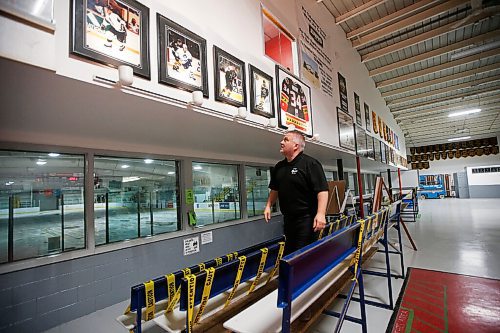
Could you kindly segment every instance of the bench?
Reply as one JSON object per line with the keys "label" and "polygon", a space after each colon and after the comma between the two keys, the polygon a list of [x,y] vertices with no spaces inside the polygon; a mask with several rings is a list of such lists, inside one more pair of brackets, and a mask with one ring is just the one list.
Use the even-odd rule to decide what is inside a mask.
{"label": "bench", "polygon": [[[239,262],[238,257],[251,255],[253,262],[257,252],[262,257],[260,249],[267,248],[268,252],[267,259],[264,271],[272,265],[274,268],[275,261],[279,254],[280,244],[284,244],[284,237],[281,236],[236,252],[193,266],[178,271],[131,287],[131,301],[129,306],[125,313],[116,319],[128,330],[138,333],[142,332],[142,324],[147,321],[167,315],[171,316],[172,321],[178,322],[177,313],[178,302],[182,297],[183,293],[182,280],[189,275],[200,276],[206,277],[206,270],[210,268],[214,268],[219,270],[219,272],[234,268]],[[250,274],[246,273],[244,282],[251,278]],[[250,272],[248,268],[245,272]],[[257,268],[254,273],[257,274]]]}

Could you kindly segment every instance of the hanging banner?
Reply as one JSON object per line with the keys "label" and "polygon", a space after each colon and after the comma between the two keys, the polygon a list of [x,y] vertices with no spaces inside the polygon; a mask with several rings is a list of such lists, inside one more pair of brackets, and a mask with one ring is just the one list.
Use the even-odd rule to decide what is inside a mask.
{"label": "hanging banner", "polygon": [[356,120],[356,124],[360,126],[362,126],[362,118],[360,104],[360,100],[358,95],[354,92],[355,110]]}
{"label": "hanging banner", "polygon": [[346,81],[344,77],[339,73],[338,74],[339,91],[340,101],[340,109],[346,113],[349,113],[348,108],[348,101],[347,92]]}
{"label": "hanging banner", "polygon": [[330,97],[333,97],[333,75],[332,58],[328,55],[333,53],[330,45],[330,39],[326,32],[319,23],[319,21],[312,12],[319,7],[310,7],[309,2],[303,1],[297,1],[297,10],[300,35],[301,59],[301,79],[305,78],[314,86]]}

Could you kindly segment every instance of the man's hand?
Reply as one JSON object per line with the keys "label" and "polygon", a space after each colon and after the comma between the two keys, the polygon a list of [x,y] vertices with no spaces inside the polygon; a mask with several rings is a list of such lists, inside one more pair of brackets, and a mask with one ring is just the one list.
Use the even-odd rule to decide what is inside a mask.
{"label": "man's hand", "polygon": [[271,217],[271,208],[268,206],[266,206],[264,211],[264,215],[266,222],[270,222],[269,221]]}
{"label": "man's hand", "polygon": [[326,224],[326,218],[324,214],[321,214],[319,213],[315,215],[313,227],[315,232],[319,231],[325,228]]}

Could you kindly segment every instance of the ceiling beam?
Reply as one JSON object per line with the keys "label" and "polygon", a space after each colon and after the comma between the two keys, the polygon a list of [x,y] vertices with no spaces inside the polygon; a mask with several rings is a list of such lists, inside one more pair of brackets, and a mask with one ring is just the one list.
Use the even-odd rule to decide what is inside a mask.
{"label": "ceiling beam", "polygon": [[470,76],[488,72],[500,69],[500,64],[498,63],[488,65],[473,69],[442,77],[420,83],[411,85],[401,88],[391,90],[381,93],[382,97],[388,97],[422,88],[458,79],[465,78]]}
{"label": "ceiling beam", "polygon": [[465,57],[464,58],[446,62],[417,71],[406,74],[389,79],[377,82],[375,87],[380,88],[385,87],[390,85],[417,78],[426,75],[434,73],[454,67],[477,61],[483,59],[495,56],[500,55],[500,46],[498,48],[481,53]]}
{"label": "ceiling beam", "polygon": [[[417,35],[413,37],[404,39],[401,41],[388,46],[366,54],[362,55],[361,58],[363,63],[370,61],[405,48],[419,43],[428,40],[451,32],[459,29],[463,29],[467,25],[458,27],[456,26],[456,22],[452,22],[438,28],[434,29],[428,31]],[[486,12],[483,13],[476,16],[477,21],[487,18],[491,15]],[[469,23],[468,25],[474,24],[475,23]]]}
{"label": "ceiling beam", "polygon": [[[479,117],[465,119],[465,126],[464,123],[464,119],[461,119],[451,120],[454,119],[447,116],[443,116],[432,118],[425,119],[425,121],[414,121],[410,123],[406,124],[400,124],[400,126],[403,131],[420,132],[441,130],[446,129],[452,127],[464,127],[476,125],[481,123],[494,121],[499,113],[499,108],[495,108],[488,111],[485,115]],[[429,122],[433,122],[430,126]]]}
{"label": "ceiling beam", "polygon": [[428,107],[438,103],[444,102],[448,102],[459,99],[462,100],[466,97],[475,97],[485,93],[492,92],[499,92],[500,90],[498,86],[493,87],[488,87],[478,90],[470,91],[452,96],[444,97],[429,101],[425,101],[420,103],[416,103],[410,106],[405,106],[393,109],[390,110],[394,114],[403,112],[407,110],[425,106]]}
{"label": "ceiling beam", "polygon": [[500,80],[500,75],[496,75],[498,76],[487,77],[480,79],[467,82],[437,89],[431,89],[430,91],[417,94],[402,98],[392,100],[386,104],[389,106],[389,107],[407,102],[418,99],[423,98],[440,95],[447,92],[454,91],[475,86],[478,86],[487,83],[492,83]]}
{"label": "ceiling beam", "polygon": [[457,133],[456,129],[451,129],[448,131],[441,131],[432,133],[426,132],[427,133],[421,132],[410,132],[409,134],[413,139],[432,136],[433,137],[444,137],[442,136],[450,137],[450,135],[457,137],[460,136],[482,134],[486,131],[494,130],[499,128],[500,124],[492,126],[491,124],[486,124],[483,126],[479,126],[471,128],[467,131],[463,133]]}
{"label": "ceiling beam", "polygon": [[422,0],[393,13],[383,17],[366,25],[360,27],[347,33],[346,36],[349,39],[351,39],[369,31],[376,29],[383,25],[387,24],[404,16],[409,15],[416,11],[421,10],[423,7],[438,1],[440,0]]}
{"label": "ceiling beam", "polygon": [[371,0],[335,18],[335,22],[337,25],[342,23],[352,18],[361,14],[366,11],[379,5],[387,1],[388,0]]}
{"label": "ceiling beam", "polygon": [[500,35],[498,31],[499,30],[495,30],[470,38],[427,52],[413,56],[369,71],[369,76],[373,77],[374,76],[389,72],[393,70],[429,59],[438,56],[469,46],[473,45],[479,42],[483,42],[490,39],[500,39]]}
{"label": "ceiling beam", "polygon": [[357,49],[367,44],[407,28],[451,10],[468,2],[464,0],[449,0],[438,5],[403,19],[398,20],[391,24],[366,35],[353,40],[352,46]]}
{"label": "ceiling beam", "polygon": [[453,111],[453,108],[461,108],[473,106],[476,107],[481,107],[484,105],[491,104],[487,102],[492,102],[497,103],[500,99],[500,93],[486,97],[482,97],[479,99],[479,103],[474,103],[477,99],[464,101],[457,103],[449,103],[445,106],[437,106],[433,108],[429,108],[424,110],[410,111],[412,110],[403,110],[392,112],[396,120],[399,120],[407,118],[413,118],[425,114],[433,113],[441,111]]}

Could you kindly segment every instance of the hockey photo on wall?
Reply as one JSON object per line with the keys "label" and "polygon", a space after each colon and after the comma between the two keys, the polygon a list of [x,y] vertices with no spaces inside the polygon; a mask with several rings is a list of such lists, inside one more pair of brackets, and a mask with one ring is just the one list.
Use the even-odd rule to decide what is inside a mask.
{"label": "hockey photo on wall", "polygon": [[342,111],[341,108],[337,107],[337,114],[339,137],[339,146],[350,150],[355,151],[356,147],[354,128],[354,121],[352,116],[347,113]]}
{"label": "hockey photo on wall", "polygon": [[73,0],[72,48],[72,52],[102,63],[116,66],[123,64],[133,67],[135,74],[150,78],[148,27],[149,23],[149,9],[135,0]]}
{"label": "hockey photo on wall", "polygon": [[276,66],[276,77],[278,97],[279,113],[279,126],[283,128],[287,128],[291,125],[294,125],[296,129],[308,136],[313,136],[312,121],[311,92],[309,86],[308,86],[297,78],[283,69],[280,66]]}
{"label": "hockey photo on wall", "polygon": [[253,66],[249,64],[250,88],[250,111],[253,113],[258,114],[267,118],[272,118],[275,116],[274,109],[274,99],[273,80],[271,76],[265,73]]}
{"label": "hockey photo on wall", "polygon": [[207,67],[206,62],[206,40],[176,23],[157,13],[157,18],[159,37],[160,62],[159,67],[159,82],[190,91],[198,90],[203,91],[204,96],[208,97]]}
{"label": "hockey photo on wall", "polygon": [[227,103],[238,107],[241,106],[246,106],[246,84],[245,63],[237,58],[229,54],[216,46],[214,46],[215,70],[215,100]]}

